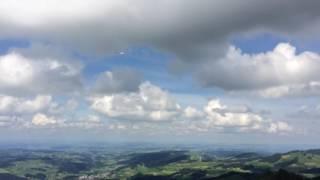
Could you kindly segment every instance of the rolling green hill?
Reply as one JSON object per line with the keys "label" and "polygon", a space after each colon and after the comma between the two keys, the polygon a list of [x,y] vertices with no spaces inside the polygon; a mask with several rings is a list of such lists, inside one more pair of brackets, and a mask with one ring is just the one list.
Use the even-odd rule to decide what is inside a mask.
{"label": "rolling green hill", "polygon": [[310,179],[320,177],[320,150],[296,151],[292,151],[287,153],[277,154],[267,156],[249,152],[243,153],[238,152],[230,153],[224,153],[218,152],[219,155],[214,156],[214,152],[207,153],[206,151],[166,151],[145,150],[141,149],[137,150],[114,150],[99,148],[98,149],[82,150],[24,150],[18,149],[4,150],[0,150],[0,179],[79,179],[80,177],[84,179],[153,179],[219,179],[272,179],[280,177],[288,177],[291,179]]}

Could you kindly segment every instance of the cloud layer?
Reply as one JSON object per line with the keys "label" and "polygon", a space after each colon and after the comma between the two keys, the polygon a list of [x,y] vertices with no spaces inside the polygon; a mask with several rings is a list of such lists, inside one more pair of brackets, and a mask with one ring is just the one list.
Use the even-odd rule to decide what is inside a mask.
{"label": "cloud layer", "polygon": [[39,40],[47,40],[85,52],[94,53],[119,52],[129,47],[136,46],[149,46],[168,53],[172,54],[182,61],[197,61],[208,58],[212,60],[226,50],[229,38],[235,34],[257,31],[264,31],[281,32],[285,34],[306,30],[302,27],[316,27],[317,19],[320,14],[318,10],[319,2],[310,0],[303,1],[297,0],[292,0],[260,2],[253,0],[212,1],[206,0],[195,1],[191,0],[162,0],[155,3],[147,0],[140,0],[133,2],[129,0],[111,0],[107,1],[95,0],[71,0],[67,2],[60,0],[49,0],[45,2],[38,0],[29,0],[22,2],[6,0],[0,3],[0,37],[21,37]]}

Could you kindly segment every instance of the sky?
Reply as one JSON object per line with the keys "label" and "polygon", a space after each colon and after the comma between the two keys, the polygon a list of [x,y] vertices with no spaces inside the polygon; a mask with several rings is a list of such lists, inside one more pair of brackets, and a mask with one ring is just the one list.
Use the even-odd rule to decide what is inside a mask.
{"label": "sky", "polygon": [[320,38],[318,33],[320,29],[320,2],[312,0],[271,0],[267,1],[245,0],[159,0],[155,1],[143,0],[23,0],[1,0],[0,5],[0,142],[42,141],[46,142],[99,141],[130,141],[241,144],[307,144],[318,145],[320,119]]}

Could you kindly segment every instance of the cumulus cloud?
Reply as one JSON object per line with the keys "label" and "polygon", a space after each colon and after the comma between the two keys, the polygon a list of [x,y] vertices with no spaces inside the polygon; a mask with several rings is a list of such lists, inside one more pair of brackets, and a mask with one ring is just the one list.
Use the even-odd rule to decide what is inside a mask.
{"label": "cumulus cloud", "polygon": [[39,95],[37,96],[33,99],[19,98],[11,96],[1,95],[0,96],[0,113],[5,114],[16,114],[14,113],[23,114],[32,113],[44,110],[44,109],[49,108],[52,102],[52,97],[50,96]]}
{"label": "cumulus cloud", "polygon": [[15,95],[40,94],[68,94],[80,91],[82,86],[81,81],[81,67],[74,64],[78,64],[76,63],[67,62],[60,59],[55,59],[54,57],[46,56],[36,56],[35,53],[27,54],[34,50],[32,47],[30,52],[25,49],[17,49],[10,52],[4,55],[0,56],[0,92],[2,93]]}
{"label": "cumulus cloud", "polygon": [[320,55],[316,53],[307,51],[297,54],[295,47],[287,43],[280,43],[273,50],[269,52],[250,55],[242,53],[241,50],[231,47],[226,56],[218,61],[207,63],[198,74],[199,79],[204,86],[213,86],[222,88],[229,91],[238,91],[255,90],[259,94],[266,97],[277,97],[290,95],[317,94],[320,78],[319,74],[320,70]]}
{"label": "cumulus cloud", "polygon": [[106,95],[99,96],[90,98],[91,103],[91,108],[112,118],[120,119],[133,120],[141,120],[162,121],[166,121],[174,119],[180,109],[180,105],[176,103],[172,97],[165,91],[156,86],[153,85],[148,82],[144,82],[139,87],[139,91],[135,93],[131,93]]}
{"label": "cumulus cloud", "polygon": [[[53,97],[49,95],[39,95],[31,97],[20,97],[5,95],[0,95],[0,126],[8,127],[14,129],[28,128],[37,127],[46,127],[48,126],[58,128],[71,127],[71,122],[81,119],[81,118],[74,119],[77,109],[78,103],[73,99],[68,99],[59,102],[55,101]],[[93,122],[99,120],[91,116],[88,121]]]}
{"label": "cumulus cloud", "polygon": [[32,65],[28,61],[28,60],[17,54],[12,53],[4,56],[1,56],[0,61],[0,73],[1,80],[0,78],[1,84],[2,86],[6,86],[11,87],[27,84],[31,82],[33,76],[33,69]]}
{"label": "cumulus cloud", "polygon": [[183,114],[185,118],[190,119],[199,119],[204,117],[204,113],[201,111],[193,107],[189,106],[186,109],[185,107]]}
{"label": "cumulus cloud", "polygon": [[109,94],[123,92],[133,92],[138,90],[139,86],[142,82],[142,77],[139,72],[136,71],[131,69],[117,69],[113,71],[106,71],[99,75],[93,88],[93,93],[102,94]]}
{"label": "cumulus cloud", "polygon": [[276,123],[271,123],[269,128],[268,131],[268,132],[273,133],[289,132],[292,131],[292,127],[287,124],[288,123],[282,122],[274,122]]}
{"label": "cumulus cloud", "polygon": [[[260,114],[249,111],[249,109],[241,108],[236,108],[223,104],[217,99],[211,99],[203,108],[203,110],[198,110],[195,108],[186,107],[184,114],[185,113],[190,115],[189,116],[182,116],[185,117],[179,121],[175,121],[172,126],[170,130],[176,130],[183,134],[188,133],[193,133],[197,132],[204,133],[212,132],[231,133],[272,133],[283,134],[290,133],[294,128],[286,122],[282,121],[278,121],[267,118]],[[194,116],[190,116],[197,114],[197,118]]]}
{"label": "cumulus cloud", "polygon": [[259,126],[259,124],[263,122],[263,118],[260,115],[252,113],[246,111],[242,112],[237,112],[237,113],[230,111],[228,111],[226,106],[222,105],[219,100],[212,100],[208,102],[207,106],[205,106],[204,111],[205,111],[207,115],[208,123],[212,123],[213,126],[221,126],[225,127],[229,126],[233,127],[234,126],[240,126],[238,127],[245,126]]}
{"label": "cumulus cloud", "polygon": [[39,114],[34,115],[32,119],[32,124],[38,126],[45,126],[55,124],[57,123],[57,119],[56,121],[53,117],[49,117],[46,115],[41,113],[37,113]]}
{"label": "cumulus cloud", "polygon": [[[212,99],[201,109],[190,106],[184,108],[174,100],[174,98],[167,92],[158,87],[147,82],[140,84],[139,92],[131,93],[121,93],[109,95],[103,95],[92,97],[90,99],[92,109],[104,115],[110,119],[116,120],[120,122],[122,121],[121,126],[128,128],[124,120],[128,120],[133,123],[144,123],[165,122],[172,123],[172,128],[178,130],[190,130],[206,132],[210,130],[216,130],[243,131],[272,132],[285,130],[282,123],[277,124],[277,121],[273,121],[265,118],[261,115],[253,112],[246,106],[229,106],[222,104],[218,99]],[[269,126],[276,130],[271,131]],[[292,128],[288,124],[288,128]]]}
{"label": "cumulus cloud", "polygon": [[188,131],[194,131],[207,132],[212,130],[222,132],[267,132],[269,127],[268,127],[273,121],[262,116],[262,115],[252,112],[247,108],[239,108],[236,106],[233,107],[222,104],[219,99],[211,99],[203,108],[202,116],[195,121],[189,122],[189,126],[186,126]]}
{"label": "cumulus cloud", "polygon": [[60,118],[63,119],[68,116],[64,111],[56,112],[52,112],[53,109],[60,108],[62,109],[63,104],[59,105],[55,102],[51,96],[45,95],[39,95],[33,98],[15,97],[11,96],[1,95],[0,98],[0,126],[6,127],[10,129],[26,129],[34,127],[46,127],[49,125],[57,125],[64,122],[56,120]]}

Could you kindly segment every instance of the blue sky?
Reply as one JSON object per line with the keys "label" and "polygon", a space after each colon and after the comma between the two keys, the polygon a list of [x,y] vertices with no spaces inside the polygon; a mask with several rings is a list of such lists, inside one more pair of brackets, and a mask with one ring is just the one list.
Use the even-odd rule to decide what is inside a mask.
{"label": "blue sky", "polygon": [[[316,144],[319,132],[317,128],[320,111],[319,97],[320,93],[320,61],[318,32],[320,23],[320,15],[317,8],[318,2],[293,0],[289,3],[273,0],[266,2],[259,2],[252,0],[226,2],[205,0],[201,1],[159,1],[157,7],[146,0],[135,2],[124,0],[113,1],[83,0],[66,2],[51,0],[44,2],[37,0],[27,0],[21,3],[6,1],[0,2],[0,50],[0,140],[18,139],[58,141],[62,139],[91,141],[92,140],[164,141],[224,143]],[[273,16],[267,16],[272,10]],[[231,139],[227,143],[224,139]]]}

